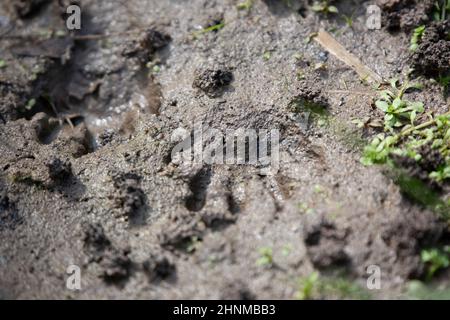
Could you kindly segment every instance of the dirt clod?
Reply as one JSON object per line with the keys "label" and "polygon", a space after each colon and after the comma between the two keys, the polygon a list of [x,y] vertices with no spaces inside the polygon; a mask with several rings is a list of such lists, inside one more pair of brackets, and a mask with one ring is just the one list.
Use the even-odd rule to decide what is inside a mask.
{"label": "dirt clod", "polygon": [[418,73],[436,79],[440,76],[448,75],[450,71],[450,21],[446,21],[439,23],[434,23],[426,28],[422,41],[418,49],[411,57],[412,68]]}
{"label": "dirt clod", "polygon": [[56,181],[61,182],[67,179],[72,176],[72,165],[70,161],[68,159],[62,160],[58,158],[55,158],[48,162],[47,164],[49,176],[53,181]]}
{"label": "dirt clod", "polygon": [[431,21],[430,16],[434,8],[435,1],[431,0],[377,0],[376,3],[384,12],[383,19],[383,23],[387,28],[387,29],[392,31],[401,30],[408,32],[416,27]]}
{"label": "dirt clod", "polygon": [[229,69],[223,68],[208,68],[204,69],[200,68],[195,71],[193,86],[194,88],[198,88],[204,92],[210,97],[217,97],[222,93],[222,89],[227,86],[232,82],[233,78],[233,74]]}

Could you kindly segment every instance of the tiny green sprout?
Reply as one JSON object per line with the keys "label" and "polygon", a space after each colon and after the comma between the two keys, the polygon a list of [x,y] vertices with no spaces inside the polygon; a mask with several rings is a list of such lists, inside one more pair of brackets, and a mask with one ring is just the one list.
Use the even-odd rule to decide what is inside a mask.
{"label": "tiny green sprout", "polygon": [[334,6],[329,4],[329,0],[324,0],[326,1],[316,1],[311,8],[313,11],[325,14],[333,13],[337,13],[339,12],[337,8],[337,7]]}
{"label": "tiny green sprout", "polygon": [[450,260],[449,256],[450,252],[450,247],[446,246],[441,250],[436,248],[428,250],[422,250],[421,255],[421,259],[423,263],[427,264],[428,268],[427,275],[427,279],[430,280],[434,276],[436,272],[442,269],[448,268],[450,265]]}
{"label": "tiny green sprout", "polygon": [[310,208],[306,203],[302,202],[298,204],[298,208],[300,209],[301,213],[305,214],[310,215],[315,213],[314,209]]}
{"label": "tiny green sprout", "polygon": [[304,43],[307,44],[311,43],[311,42],[314,38],[318,36],[318,33],[316,32],[314,32],[310,34],[305,38]]}
{"label": "tiny green sprout", "polygon": [[152,73],[156,74],[160,72],[161,71],[161,67],[158,65],[154,65],[152,68]]}
{"label": "tiny green sprout", "polygon": [[426,27],[425,25],[415,28],[410,42],[410,49],[411,51],[415,51],[418,49],[420,42],[421,42],[426,29]]}
{"label": "tiny green sprout", "polygon": [[290,244],[286,244],[288,245],[283,246],[282,251],[282,255],[285,257],[289,256],[292,251],[292,246]]}
{"label": "tiny green sprout", "polygon": [[259,252],[260,256],[256,262],[258,266],[269,266],[273,265],[273,252],[272,248],[268,247],[263,247],[259,249]]}
{"label": "tiny green sprout", "polygon": [[193,32],[193,35],[194,39],[198,39],[201,35],[212,32],[221,30],[221,29],[225,27],[225,21],[224,23],[223,21],[216,24],[206,28]]}
{"label": "tiny green sprout", "polygon": [[0,69],[7,67],[6,66],[6,61],[2,59],[0,59]]}
{"label": "tiny green sprout", "polygon": [[247,0],[245,1],[240,3],[236,6],[238,10],[243,10],[250,11],[253,5],[253,0]]}
{"label": "tiny green sprout", "polygon": [[361,160],[361,163],[366,166],[370,166],[376,164],[385,164],[388,160],[388,158],[397,142],[398,142],[398,138],[395,136],[385,136],[385,134],[379,134],[373,139],[369,145],[364,148],[363,156]]}
{"label": "tiny green sprout", "polygon": [[319,284],[319,274],[318,272],[314,272],[310,274],[310,275],[300,279],[299,282],[299,289],[295,296],[296,299],[301,300],[308,300],[313,298]]}
{"label": "tiny green sprout", "polygon": [[65,37],[67,34],[65,30],[57,30],[55,34],[57,37]]}
{"label": "tiny green sprout", "polygon": [[342,15],[342,17],[344,20],[348,28],[352,28],[354,23],[353,18],[353,16]]}
{"label": "tiny green sprout", "polygon": [[296,75],[297,80],[300,80],[298,81],[306,79],[305,73],[301,70],[297,70]]}
{"label": "tiny green sprout", "polygon": [[28,101],[25,107],[26,110],[30,110],[35,106],[36,102],[36,100],[34,99],[32,99]]}
{"label": "tiny green sprout", "polygon": [[315,185],[314,188],[314,192],[318,194],[324,193],[325,191],[325,189],[320,185]]}
{"label": "tiny green sprout", "polygon": [[196,251],[200,244],[200,241],[198,237],[196,236],[192,236],[186,248],[186,252],[189,253],[194,253],[192,252]]}

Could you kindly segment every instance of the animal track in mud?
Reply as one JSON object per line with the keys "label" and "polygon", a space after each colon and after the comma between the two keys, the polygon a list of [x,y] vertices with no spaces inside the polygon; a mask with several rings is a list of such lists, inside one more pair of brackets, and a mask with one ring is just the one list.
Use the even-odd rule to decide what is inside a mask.
{"label": "animal track in mud", "polygon": [[212,169],[209,167],[204,167],[190,180],[189,184],[189,188],[192,194],[192,195],[187,198],[185,203],[186,207],[189,211],[193,211],[196,212],[201,210],[205,206],[208,186],[211,182],[212,174]]}
{"label": "animal track in mud", "polygon": [[84,239],[83,237],[85,251],[89,258],[88,263],[98,263],[102,269],[102,273],[101,276],[106,283],[120,285],[129,278],[133,265],[133,263],[129,257],[130,249],[121,249],[114,247],[106,235],[101,224],[88,224],[83,227],[84,231]]}
{"label": "animal track in mud", "polygon": [[[74,32],[69,35],[58,37],[53,35],[50,39],[26,38],[13,41],[9,46],[16,59],[44,59],[37,61],[39,71],[33,71],[34,81],[29,76],[20,83],[6,83],[0,87],[3,93],[0,97],[0,112],[6,121],[21,118],[32,119],[39,114],[35,122],[38,142],[51,145],[62,133],[66,133],[66,140],[72,140],[70,134],[77,135],[74,140],[80,140],[78,134],[81,129],[86,134],[82,139],[83,151],[77,153],[76,157],[89,153],[104,145],[106,141],[99,138],[103,132],[110,129],[123,134],[132,134],[140,112],[158,114],[162,98],[161,87],[150,73],[146,63],[165,64],[168,52],[161,52],[171,42],[171,37],[156,27],[152,26],[136,35],[127,36],[117,49],[106,50],[94,39],[83,39],[83,35],[99,32],[87,8],[83,13],[83,30]],[[54,5],[42,6],[45,1],[36,0],[28,4],[16,0],[13,5],[26,16],[39,8],[54,12]],[[102,60],[116,59],[118,66],[111,66]],[[54,28],[62,30],[62,18]],[[72,132],[65,127],[71,127]]]}

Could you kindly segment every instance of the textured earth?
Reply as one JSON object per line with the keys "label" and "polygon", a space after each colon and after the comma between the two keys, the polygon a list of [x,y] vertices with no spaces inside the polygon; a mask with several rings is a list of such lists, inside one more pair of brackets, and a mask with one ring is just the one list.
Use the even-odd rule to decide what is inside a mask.
{"label": "textured earth", "polygon": [[[424,281],[425,266],[420,257],[421,249],[450,244],[449,224],[434,212],[407,198],[383,167],[365,167],[360,163],[361,149],[375,129],[359,130],[351,120],[380,117],[372,103],[378,93],[352,70],[314,41],[307,41],[309,36],[323,27],[360,60],[386,80],[404,75],[413,63],[423,73],[449,69],[448,45],[426,39],[415,59],[409,52],[411,25],[428,22],[423,19],[427,1],[376,1],[382,8],[385,27],[380,30],[367,30],[366,8],[372,1],[332,1],[341,14],[324,16],[313,11],[308,1],[255,0],[249,9],[236,7],[241,1],[180,0],[76,1],[82,9],[82,29],[69,32],[65,25],[67,1],[5,0],[0,5],[0,80],[0,298],[9,299],[293,299],[298,296],[301,280],[315,272],[359,290],[330,289],[315,298],[364,298],[369,266],[376,265],[381,269],[381,289],[366,292],[372,298],[407,298],[411,281]],[[264,176],[255,166],[176,162],[172,160],[173,133],[182,128],[190,131],[197,124],[222,131],[239,129],[280,130],[280,161],[278,171]],[[428,111],[448,112],[448,104],[436,83],[426,80],[423,92],[410,94],[424,102]],[[299,100],[322,104],[327,115],[318,119],[312,114],[302,119],[293,107]],[[81,267],[81,291],[66,289],[67,269],[71,264]],[[444,270],[428,286],[445,288],[449,277]],[[341,16],[353,16],[351,28]],[[402,20],[395,22],[396,14],[403,10]]]}

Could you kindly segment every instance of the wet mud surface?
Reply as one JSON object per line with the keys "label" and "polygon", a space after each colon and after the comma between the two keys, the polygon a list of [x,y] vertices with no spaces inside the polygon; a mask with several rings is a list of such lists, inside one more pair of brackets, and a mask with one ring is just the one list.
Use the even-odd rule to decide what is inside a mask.
{"label": "wet mud surface", "polygon": [[[366,29],[366,9],[371,1],[333,1],[340,15],[324,15],[313,11],[309,1],[253,1],[250,9],[238,9],[239,1],[172,0],[76,1],[82,8],[82,30],[67,31],[64,10],[70,1],[8,1],[0,3],[0,58],[3,62],[0,72],[0,297],[18,299],[46,298],[53,299],[294,299],[299,290],[299,279],[317,271],[324,275],[335,275],[365,289],[368,266],[378,265],[382,273],[382,289],[369,292],[373,298],[403,298],[410,280],[425,280],[426,266],[421,258],[421,250],[450,244],[448,222],[428,208],[411,200],[382,167],[364,167],[360,162],[362,145],[378,129],[369,127],[361,131],[352,124],[353,118],[374,119],[380,116],[372,104],[377,92],[353,71],[313,41],[304,41],[321,28],[334,31],[333,37],[386,80],[399,76],[411,67],[424,78],[425,90],[408,94],[424,102],[428,112],[441,113],[448,111],[448,101],[436,81],[427,80],[448,74],[450,60],[449,22],[433,22],[428,17],[434,1],[374,1],[382,8],[384,27],[379,31]],[[255,166],[173,162],[173,133],[182,128],[192,131],[196,123],[225,132],[242,128],[280,130],[280,164],[277,172],[263,176]],[[66,289],[67,267],[74,264],[81,268],[82,291]],[[416,52],[409,51],[411,30],[424,23],[428,28]],[[424,165],[436,165],[443,159],[424,149],[428,160]],[[444,270],[435,281],[445,287],[448,281],[448,273]],[[305,114],[299,106],[320,107],[320,113]],[[442,197],[450,196],[448,185],[438,186]],[[352,28],[347,25],[341,15],[353,16]],[[421,178],[417,166],[409,172]]]}

